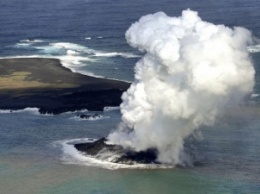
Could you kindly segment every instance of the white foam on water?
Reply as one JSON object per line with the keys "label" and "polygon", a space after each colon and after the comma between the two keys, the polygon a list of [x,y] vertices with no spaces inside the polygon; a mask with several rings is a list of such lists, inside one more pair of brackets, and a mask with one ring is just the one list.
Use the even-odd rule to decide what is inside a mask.
{"label": "white foam on water", "polygon": [[28,47],[32,44],[30,43],[17,43],[16,42],[15,47],[19,48],[24,47]]}
{"label": "white foam on water", "polygon": [[50,46],[52,45],[46,45],[42,46],[36,46],[32,47],[39,50],[39,53],[47,54],[52,55],[58,55],[65,54],[66,52],[62,50],[61,49],[61,48]]}
{"label": "white foam on water", "polygon": [[27,107],[29,108],[14,110],[8,109],[4,109],[0,110],[0,114],[8,114],[23,113],[29,113],[34,115],[43,116],[54,116],[54,114],[50,114],[48,113],[42,114],[39,112],[39,108],[33,107],[35,108]]}
{"label": "white foam on water", "polygon": [[120,110],[120,107],[118,106],[113,107],[109,106],[108,107],[104,107],[103,111],[107,111]]}
{"label": "white foam on water", "polygon": [[20,42],[31,43],[41,43],[45,41],[41,39],[22,39],[24,40],[20,40]]}
{"label": "white foam on water", "polygon": [[39,39],[23,39],[25,40],[20,40],[19,42],[14,45],[14,47],[19,48],[24,48],[32,46],[33,44],[45,42],[43,40]]}
{"label": "white foam on water", "polygon": [[59,42],[57,43],[51,43],[48,45],[58,48],[68,50],[73,50],[79,52],[88,53],[92,53],[94,50],[84,46],[78,44],[67,42]]}
{"label": "white foam on water", "polygon": [[67,55],[73,55],[71,56],[77,55],[81,54],[80,53],[76,51],[72,50],[67,50]]}
{"label": "white foam on water", "polygon": [[[88,138],[81,138],[83,139],[79,139],[63,140],[54,142],[54,145],[57,147],[61,146],[63,153],[61,157],[61,160],[63,164],[71,164],[76,165],[89,166],[103,168],[112,170],[121,169],[156,169],[160,168],[161,169],[169,168],[173,168],[175,167],[171,165],[157,164],[137,164],[129,165],[125,164],[113,163],[108,161],[102,160],[97,159],[91,156],[84,154],[83,153],[78,151],[73,145],[77,143],[81,143],[86,142],[84,143],[96,141],[96,139]],[[107,160],[113,160],[114,157],[117,157],[115,156],[111,156],[111,158]]]}
{"label": "white foam on water", "polygon": [[57,57],[61,62],[64,66],[70,68],[73,72],[77,72],[78,71],[74,68],[86,66],[86,64],[82,63],[88,61],[93,61],[90,58],[86,57],[77,56],[69,54],[70,55],[65,55]]}
{"label": "white foam on water", "polygon": [[[131,53],[125,52],[109,52],[94,50],[82,45],[68,42],[55,42],[49,43],[46,45],[35,45],[32,43],[36,43],[45,42],[41,40],[23,40],[16,44],[15,47],[22,48],[27,47],[31,47],[39,50],[39,52],[44,54],[51,55],[55,57],[55,55],[61,56],[68,55],[73,56],[77,56],[81,55],[81,58],[81,59],[90,60],[89,57],[114,57],[133,58],[139,58],[142,56]],[[91,37],[87,37],[86,39],[91,39]],[[83,55],[87,55],[87,58],[86,56],[82,56]],[[104,37],[100,37],[98,38],[102,38]],[[92,61],[94,60],[96,59],[92,59]]]}
{"label": "white foam on water", "polygon": [[48,45],[35,47],[35,48],[40,50],[40,52],[45,54],[46,55],[42,56],[39,57],[55,58],[60,60],[63,66],[67,67],[68,68],[73,72],[77,72],[82,74],[91,76],[96,77],[101,77],[94,74],[90,72],[79,70],[78,68],[86,66],[88,61],[92,62],[96,60],[90,58],[92,53],[94,53],[94,50],[93,50],[81,45],[67,42],[60,42],[56,43],[49,43]]}
{"label": "white foam on water", "polygon": [[[31,40],[22,40],[14,46],[20,49],[27,49],[29,48],[36,49],[35,52],[39,54],[35,55],[25,56],[1,57],[4,58],[42,58],[59,59],[62,65],[68,68],[73,72],[79,73],[85,75],[100,78],[104,78],[104,76],[97,75],[91,72],[86,71],[83,67],[88,66],[89,63],[102,63],[105,58],[120,57],[125,58],[140,58],[140,56],[132,53],[124,52],[109,52],[94,50],[82,45],[68,42],[49,42],[41,40]],[[114,80],[118,80],[120,79],[108,78]],[[123,80],[119,81],[124,81],[128,82],[129,81]],[[42,44],[35,44],[40,43]]]}
{"label": "white foam on water", "polygon": [[7,109],[0,110],[0,114],[5,114],[16,113],[20,113],[29,112],[36,115],[40,115],[39,110],[39,108],[37,108],[33,107],[35,108],[29,107],[28,108],[15,110]]}
{"label": "white foam on water", "polygon": [[139,57],[141,56],[130,53],[116,52],[106,52],[98,51],[100,52],[96,52],[95,51],[94,56],[99,57],[117,57],[119,56],[125,58],[141,58]]}
{"label": "white foam on water", "polygon": [[50,43],[47,45],[35,46],[34,48],[38,49],[43,53],[58,55],[71,54],[75,55],[75,54],[79,55],[80,54],[91,54],[95,51],[94,50],[84,46],[78,44],[66,42],[58,42],[56,43]]}
{"label": "white foam on water", "polygon": [[89,37],[84,38],[87,40],[91,40],[93,38]]}
{"label": "white foam on water", "polygon": [[85,113],[89,111],[86,109],[82,109],[80,110],[70,111],[62,113],[63,114],[70,114],[81,113]]}
{"label": "white foam on water", "polygon": [[92,115],[94,116],[90,116],[89,118],[80,118],[80,116],[74,116],[69,118],[69,119],[77,121],[96,121],[105,119],[109,119],[111,117],[107,116],[97,115],[99,116]]}
{"label": "white foam on water", "polygon": [[255,98],[259,96],[260,96],[260,94],[257,94],[253,93],[255,94],[251,94],[250,98]]}
{"label": "white foam on water", "polygon": [[248,52],[252,53],[256,53],[260,52],[260,45],[251,45],[253,46],[248,46],[247,48]]}
{"label": "white foam on water", "polygon": [[4,109],[2,110],[0,110],[0,114],[8,114],[17,112],[18,111]]}

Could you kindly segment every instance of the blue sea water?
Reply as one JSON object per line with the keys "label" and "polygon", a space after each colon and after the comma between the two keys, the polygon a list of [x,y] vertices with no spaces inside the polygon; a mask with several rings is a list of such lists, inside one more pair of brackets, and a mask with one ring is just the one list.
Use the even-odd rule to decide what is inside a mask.
{"label": "blue sea water", "polygon": [[[204,138],[194,145],[198,164],[191,168],[159,169],[118,169],[114,170],[84,165],[84,161],[64,154],[63,142],[75,139],[79,141],[83,138],[99,138],[105,136],[115,129],[120,120],[120,113],[118,109],[98,113],[103,115],[103,119],[92,121],[75,119],[76,113],[68,113],[55,116],[38,115],[36,109],[19,112],[0,111],[0,193],[148,193],[174,193],[178,194],[195,193],[236,193],[255,194],[260,193],[260,130],[260,110],[259,106],[260,80],[259,72],[260,60],[260,46],[256,45],[251,55],[256,71],[256,84],[254,94],[248,101],[249,106],[240,111],[228,114],[219,120],[214,126],[201,129]],[[142,0],[136,1],[114,0],[0,0],[0,57],[28,57],[35,56],[42,57],[59,58],[64,65],[77,72],[116,79],[132,81],[134,77],[134,65],[143,54],[128,46],[124,37],[125,32],[131,24],[142,16],[146,14],[162,11],[172,16],[179,16],[182,10],[189,8],[198,11],[202,19],[217,24],[224,24],[228,26],[242,26],[250,29],[256,39],[260,37],[260,0],[234,0],[197,0],[166,0],[154,1]]]}

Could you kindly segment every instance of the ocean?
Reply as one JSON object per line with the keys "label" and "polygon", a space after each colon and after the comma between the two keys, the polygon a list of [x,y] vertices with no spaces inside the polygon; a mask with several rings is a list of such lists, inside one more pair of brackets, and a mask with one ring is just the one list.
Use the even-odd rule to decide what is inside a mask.
{"label": "ocean", "polygon": [[75,72],[100,77],[129,81],[134,81],[134,65],[142,57],[143,53],[131,48],[125,40],[125,33],[132,23],[144,15],[162,11],[171,16],[180,16],[182,11],[189,8],[199,12],[200,17],[204,20],[216,24],[223,24],[230,27],[241,26],[250,30],[254,36],[255,44],[248,48],[256,71],[254,92],[246,101],[246,107],[239,111],[228,113],[219,118],[213,126],[200,128],[202,139],[192,144],[197,160],[193,167],[177,168],[139,168],[131,169],[124,166],[90,162],[72,149],[71,143],[85,141],[89,138],[97,139],[106,136],[116,129],[121,119],[121,114],[118,108],[110,108],[103,112],[96,112],[103,117],[95,120],[84,120],[77,117],[79,113],[89,111],[70,112],[57,115],[39,115],[37,107],[32,107],[18,111],[0,110],[0,193],[7,194],[37,193],[41,194],[56,193],[88,193],[92,194],[111,193],[127,194],[138,193],[142,194],[173,193],[179,194],[194,193],[198,194],[205,193],[255,194],[260,193],[260,133],[259,129],[260,125],[260,74],[260,25],[259,21],[260,15],[260,1],[254,0],[242,1],[220,0],[216,1],[170,0],[153,1],[143,0],[138,1],[114,0],[64,0],[60,1],[46,0],[0,0],[0,58],[21,57],[43,57],[60,59],[63,65]]}

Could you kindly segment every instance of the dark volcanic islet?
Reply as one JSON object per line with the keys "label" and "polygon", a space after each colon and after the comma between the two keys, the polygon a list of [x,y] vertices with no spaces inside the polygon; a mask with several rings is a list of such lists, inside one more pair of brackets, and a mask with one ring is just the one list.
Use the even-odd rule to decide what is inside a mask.
{"label": "dark volcanic islet", "polygon": [[12,58],[10,59],[0,59],[0,109],[8,109],[12,110],[23,109],[27,107],[37,107],[42,114],[48,113],[57,114],[69,111],[73,111],[83,109],[87,109],[91,111],[102,111],[105,106],[120,106],[122,93],[128,89],[130,85],[130,83],[114,80],[93,77],[84,75],[77,73],[73,73],[70,69],[63,67],[58,59],[36,58]]}
{"label": "dark volcanic islet", "polygon": [[115,163],[131,165],[136,164],[159,164],[156,160],[158,151],[155,149],[151,148],[147,150],[138,152],[134,151],[130,149],[124,149],[122,146],[118,145],[114,145],[108,144],[106,143],[107,139],[106,138],[102,138],[93,142],[85,143],[79,143],[74,145],[75,148],[79,151],[86,155],[88,155],[97,159],[102,160],[103,160]]}

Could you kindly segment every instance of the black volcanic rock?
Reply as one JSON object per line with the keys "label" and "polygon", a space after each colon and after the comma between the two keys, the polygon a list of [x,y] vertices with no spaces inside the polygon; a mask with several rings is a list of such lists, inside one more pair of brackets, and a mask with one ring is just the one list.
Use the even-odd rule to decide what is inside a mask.
{"label": "black volcanic rock", "polygon": [[96,155],[103,149],[107,149],[107,150],[115,152],[118,151],[123,151],[123,148],[121,146],[105,144],[107,143],[104,142],[108,140],[106,138],[102,138],[100,139],[90,143],[85,143],[75,144],[75,148],[80,151],[83,152],[88,153],[86,154],[94,156]]}
{"label": "black volcanic rock", "polygon": [[129,164],[129,165],[138,163],[141,164],[160,164],[156,161],[157,157],[157,150],[155,149],[149,149],[145,151],[136,152],[132,150],[126,149],[119,145],[116,145],[106,144],[107,139],[105,138],[101,138],[101,139],[88,143],[82,143],[76,144],[74,145],[77,150],[84,153],[84,154],[89,155],[95,158],[102,160],[111,161],[109,162],[124,164]]}
{"label": "black volcanic rock", "polygon": [[122,81],[113,80],[88,76],[77,73],[73,73],[70,69],[63,67],[59,60],[55,59],[31,58],[16,58],[12,59],[0,59],[0,109],[7,109],[14,110],[23,109],[29,107],[34,107],[39,108],[39,112],[43,114],[59,114],[65,112],[86,109],[90,111],[103,111],[104,107],[111,106],[119,106],[122,101],[121,99],[122,93],[129,88],[130,84]]}
{"label": "black volcanic rock", "polygon": [[76,116],[81,117],[79,118],[89,120],[92,119],[97,119],[101,118],[101,115],[95,114],[80,114]]}

